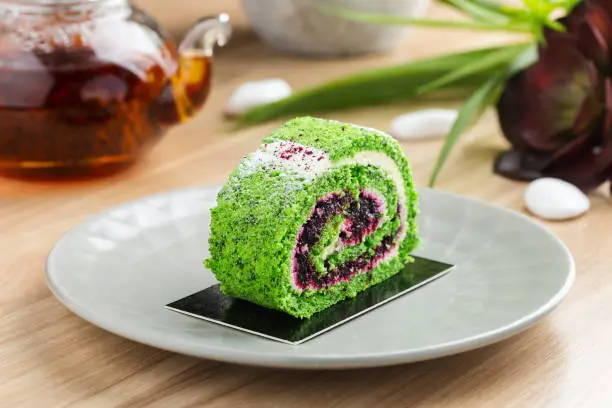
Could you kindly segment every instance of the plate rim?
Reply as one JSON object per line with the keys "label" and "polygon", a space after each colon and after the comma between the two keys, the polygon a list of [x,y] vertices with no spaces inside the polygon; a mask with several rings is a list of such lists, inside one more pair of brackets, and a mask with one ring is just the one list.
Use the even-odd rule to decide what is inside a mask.
{"label": "plate rim", "polygon": [[[171,189],[128,200],[87,216],[60,235],[49,250],[45,262],[45,279],[47,286],[56,299],[75,315],[108,332],[151,347],[184,355],[216,361],[258,367],[310,370],[326,370],[372,368],[414,363],[457,354],[494,344],[514,336],[528,329],[555,310],[569,293],[576,279],[576,267],[574,258],[565,243],[544,224],[518,211],[473,197],[424,186],[415,186],[419,194],[423,191],[494,208],[519,219],[538,229],[554,242],[567,258],[567,277],[561,288],[545,303],[532,312],[503,326],[470,337],[424,347],[415,348],[392,352],[378,352],[345,356],[321,356],[279,355],[272,353],[256,353],[217,347],[213,345],[200,346],[197,350],[181,347],[185,342],[176,342],[176,334],[160,333],[154,342],[141,332],[126,330],[111,323],[108,319],[89,312],[87,308],[74,303],[54,281],[51,263],[61,243],[69,236],[93,221],[103,218],[113,212],[140,202],[205,191],[216,194],[223,184],[203,184],[198,186]],[[300,345],[278,344],[278,347],[294,348]],[[185,316],[178,316],[182,318],[192,318]]]}

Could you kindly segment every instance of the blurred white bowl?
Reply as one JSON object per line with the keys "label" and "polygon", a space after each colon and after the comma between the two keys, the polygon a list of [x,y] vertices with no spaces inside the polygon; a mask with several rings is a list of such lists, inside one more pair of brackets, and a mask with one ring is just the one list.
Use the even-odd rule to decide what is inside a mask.
{"label": "blurred white bowl", "polygon": [[383,25],[349,21],[337,17],[326,15],[313,8],[314,2],[322,2],[333,6],[342,7],[364,12],[402,16],[409,18],[419,18],[424,16],[431,0],[261,0],[243,0],[244,10],[255,32],[267,43],[279,50],[296,54],[315,56],[346,56],[389,51],[405,38],[409,31],[409,27]]}

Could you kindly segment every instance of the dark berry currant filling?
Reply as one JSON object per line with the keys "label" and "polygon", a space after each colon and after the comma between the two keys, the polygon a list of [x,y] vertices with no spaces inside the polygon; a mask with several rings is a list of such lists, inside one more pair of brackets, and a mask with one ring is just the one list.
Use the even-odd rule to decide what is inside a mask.
{"label": "dark berry currant filling", "polygon": [[[319,243],[325,226],[332,217],[342,214],[345,218],[340,235],[341,245],[353,245],[361,243],[365,237],[375,231],[380,225],[384,211],[384,201],[378,198],[374,193],[362,190],[357,198],[347,192],[330,194],[318,200],[310,216],[299,233],[294,254],[293,270],[295,283],[301,289],[311,288],[315,290],[333,285],[341,281],[345,281],[360,273],[373,269],[377,263],[386,257],[394,246],[394,239],[400,231],[384,237],[379,245],[370,252],[331,269],[326,261],[327,274],[320,274],[310,258],[310,249]],[[398,215],[400,210],[398,205]]]}
{"label": "dark berry currant filling", "polygon": [[379,227],[379,223],[382,218],[383,209],[378,198],[374,194],[364,191],[360,193],[359,201],[353,200],[348,209],[346,219],[343,230],[341,231],[340,236],[342,243],[348,245],[352,245],[359,244],[365,236],[373,232]]}

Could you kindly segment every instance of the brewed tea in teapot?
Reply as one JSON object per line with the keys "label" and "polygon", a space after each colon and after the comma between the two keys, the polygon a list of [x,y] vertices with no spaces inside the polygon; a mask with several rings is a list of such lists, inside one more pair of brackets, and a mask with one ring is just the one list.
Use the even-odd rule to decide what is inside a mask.
{"label": "brewed tea in teapot", "polygon": [[168,127],[189,120],[205,103],[210,89],[213,49],[214,45],[224,45],[230,36],[229,18],[225,14],[201,19],[194,24],[178,47],[150,16],[125,0],[65,1],[0,0],[0,175],[30,178],[55,178],[106,175],[128,167],[160,138]]}

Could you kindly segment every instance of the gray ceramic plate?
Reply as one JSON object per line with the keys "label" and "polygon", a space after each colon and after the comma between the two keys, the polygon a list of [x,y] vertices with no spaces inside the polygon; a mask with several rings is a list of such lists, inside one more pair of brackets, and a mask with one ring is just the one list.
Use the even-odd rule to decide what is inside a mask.
{"label": "gray ceramic plate", "polygon": [[124,337],[159,348],[200,357],[243,364],[295,368],[346,368],[390,365],[429,359],[473,349],[505,339],[527,328],[552,310],[568,292],[574,280],[574,265],[571,255],[559,240],[539,224],[520,214],[470,199],[424,188],[420,189],[420,227],[423,243],[417,255],[457,265],[452,273],[299,346],[283,344],[172,312],[164,308],[166,304],[215,283],[214,275],[203,268],[202,261],[207,255],[209,209],[214,206],[217,187],[174,191],[144,198],[93,216],[64,235],[50,252],[47,264],[47,281],[55,296],[75,313],[95,325]]}

